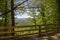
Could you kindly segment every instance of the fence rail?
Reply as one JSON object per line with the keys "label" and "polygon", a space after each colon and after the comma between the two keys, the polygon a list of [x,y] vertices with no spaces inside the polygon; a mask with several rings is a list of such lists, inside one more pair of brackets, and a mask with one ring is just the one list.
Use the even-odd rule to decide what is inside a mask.
{"label": "fence rail", "polygon": [[[9,34],[10,36],[1,36],[0,39],[3,39],[3,38],[15,38],[15,37],[30,37],[30,36],[41,36],[41,34],[43,35],[44,34],[46,35],[47,34],[51,33],[54,34],[55,31],[57,33],[57,31],[60,31],[58,28],[58,27],[60,27],[59,24],[42,24],[42,25],[27,25],[27,26],[17,26],[17,27],[13,26],[12,27],[0,27],[0,30],[10,29],[11,30],[10,32],[4,31],[4,32],[0,32],[0,34]],[[20,32],[21,33],[21,32],[25,32],[28,31],[29,33],[30,31],[35,31],[35,30],[38,30],[38,32],[35,32],[35,33],[30,33],[30,34],[23,34],[23,35],[11,35],[12,33]],[[43,33],[41,31],[43,28],[41,28],[41,26],[47,26],[48,28],[53,27],[50,31],[48,30],[46,32]],[[29,27],[29,28],[32,28],[32,27],[38,27],[39,28],[29,29],[29,30],[18,30],[18,31],[16,31],[16,30],[12,31],[12,29],[15,29],[15,28],[26,28]],[[45,27],[45,30],[46,30],[46,27]],[[51,26],[49,27],[49,26]],[[54,27],[53,26],[54,26]]]}

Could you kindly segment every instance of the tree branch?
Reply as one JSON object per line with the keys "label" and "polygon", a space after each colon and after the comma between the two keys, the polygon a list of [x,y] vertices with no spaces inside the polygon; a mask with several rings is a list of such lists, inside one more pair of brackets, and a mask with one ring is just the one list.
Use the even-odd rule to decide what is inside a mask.
{"label": "tree branch", "polygon": [[[14,11],[18,6],[19,6],[28,1],[29,0],[26,0],[24,1],[13,8]],[[8,11],[1,14],[0,16],[7,14],[13,10],[8,10]]]}

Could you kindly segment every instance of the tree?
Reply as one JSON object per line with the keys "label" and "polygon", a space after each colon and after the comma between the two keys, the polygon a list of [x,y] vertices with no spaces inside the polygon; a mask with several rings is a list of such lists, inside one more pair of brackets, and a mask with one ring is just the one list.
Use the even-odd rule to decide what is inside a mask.
{"label": "tree", "polygon": [[[5,14],[4,18],[5,16],[5,21],[4,26],[7,26],[8,22],[7,24],[7,14]],[[7,0],[5,0],[5,10],[6,12],[8,8],[7,5]]]}
{"label": "tree", "polygon": [[57,9],[58,13],[58,14],[57,17],[58,15],[57,20],[58,24],[60,24],[60,10],[59,12],[60,8],[60,0],[57,0],[58,11]]}

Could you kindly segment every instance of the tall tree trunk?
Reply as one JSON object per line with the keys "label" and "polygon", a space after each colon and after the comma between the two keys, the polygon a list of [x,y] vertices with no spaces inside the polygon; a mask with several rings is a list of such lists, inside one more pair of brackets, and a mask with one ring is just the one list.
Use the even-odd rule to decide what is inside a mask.
{"label": "tall tree trunk", "polygon": [[42,3],[41,5],[41,11],[43,12],[41,12],[43,23],[44,24],[46,24],[45,15],[44,11],[45,11],[44,5]]}
{"label": "tall tree trunk", "polygon": [[[14,0],[11,0],[11,18],[12,22],[11,26],[14,27],[15,25],[14,16]],[[13,27],[12,32],[14,31],[14,29]],[[15,33],[11,34],[14,35],[14,34]]]}
{"label": "tall tree trunk", "polygon": [[56,11],[58,11],[57,15],[58,13],[57,17],[58,15],[57,19],[58,27],[57,28],[57,32],[60,33],[60,0],[57,0],[58,10]]}
{"label": "tall tree trunk", "polygon": [[[7,25],[7,14],[4,15],[5,20],[4,21],[4,27],[8,26]],[[7,11],[7,0],[4,0],[5,4],[5,11]],[[4,31],[7,31],[7,29],[4,29]],[[7,35],[6,33],[5,36]]]}
{"label": "tall tree trunk", "polygon": [[60,24],[60,0],[57,0],[58,5],[57,3],[58,7],[58,24]]}
{"label": "tall tree trunk", "polygon": [[16,26],[15,25],[14,22],[15,24],[14,17],[14,0],[11,0],[11,16],[12,22],[12,26]]}
{"label": "tall tree trunk", "polygon": [[34,14],[33,18],[34,16],[34,21],[35,27],[36,29],[36,16],[35,9],[33,9],[33,16]]}
{"label": "tall tree trunk", "polygon": [[[5,22],[4,26],[7,26],[7,14],[5,14],[4,18],[5,16]],[[7,0],[5,0],[5,11],[7,11]]]}
{"label": "tall tree trunk", "polygon": [[[43,24],[46,24],[45,13],[44,14],[45,9],[44,4],[41,3],[40,6],[41,4],[41,11],[38,7],[38,11],[42,12],[41,13]],[[42,31],[41,27],[43,26],[40,26],[39,29],[39,36],[43,36],[41,34],[41,29]],[[46,30],[47,25],[46,27],[45,25],[43,30]]]}

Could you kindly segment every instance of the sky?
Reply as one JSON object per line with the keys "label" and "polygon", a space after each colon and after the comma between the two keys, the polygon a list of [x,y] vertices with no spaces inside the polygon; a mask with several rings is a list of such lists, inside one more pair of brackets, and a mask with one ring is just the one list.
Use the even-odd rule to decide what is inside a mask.
{"label": "sky", "polygon": [[[25,13],[26,14],[21,15],[23,16],[17,15],[14,17],[18,18],[32,18],[32,17]],[[18,0],[17,4],[19,2],[21,2],[26,1],[24,0]],[[29,5],[26,3],[23,5],[27,7],[26,5]],[[18,11],[17,13],[19,13]]]}
{"label": "sky", "polygon": [[[19,14],[15,16],[16,18],[33,18],[26,13],[21,16]],[[31,0],[29,3],[27,3],[26,2],[24,3],[24,7],[27,7],[27,5],[32,5],[33,1]],[[26,0],[18,0],[17,3],[22,2]],[[16,12],[19,13],[19,12]],[[44,1],[42,0],[42,1]],[[37,12],[37,13],[39,13]],[[40,0],[41,1],[41,0]]]}
{"label": "sky", "polygon": [[30,15],[29,17],[26,13],[21,16],[19,15],[14,16],[17,18],[32,18]]}
{"label": "sky", "polygon": [[[19,9],[18,12],[15,13],[17,13],[15,17],[18,18],[34,18],[31,16],[27,14],[31,13],[32,13],[32,12],[28,10],[29,11],[24,12],[24,13],[23,15],[20,11],[19,13]],[[35,11],[36,16],[37,15],[41,12],[38,12],[36,9]],[[22,15],[21,16],[21,14],[22,14]]]}

